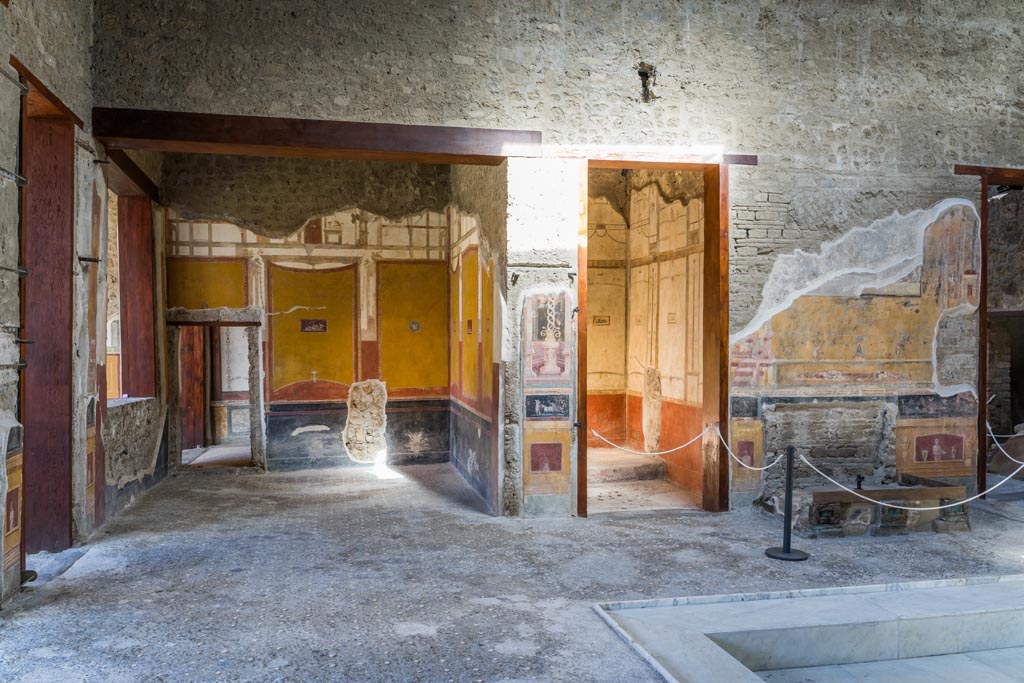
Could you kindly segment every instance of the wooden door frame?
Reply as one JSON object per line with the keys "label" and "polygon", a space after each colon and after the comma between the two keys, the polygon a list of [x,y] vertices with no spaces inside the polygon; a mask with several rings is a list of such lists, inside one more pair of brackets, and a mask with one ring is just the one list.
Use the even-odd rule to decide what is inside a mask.
{"label": "wooden door frame", "polygon": [[[701,507],[707,511],[716,512],[729,510],[729,465],[727,453],[719,447],[718,430],[728,439],[729,394],[728,379],[729,282],[728,277],[729,229],[728,165],[757,165],[757,157],[752,155],[721,155],[716,159],[683,154],[677,157],[634,155],[618,151],[613,154],[596,154],[588,157],[589,169],[631,169],[695,171],[704,174],[704,220],[703,365],[703,426],[708,429],[702,444],[702,468]],[[588,220],[583,219],[579,228],[577,295],[578,299],[577,454],[577,516],[587,517],[587,256]]]}
{"label": "wooden door frame", "polygon": [[[68,231],[67,263],[61,264],[52,275],[56,282],[66,276],[67,298],[67,329],[60,338],[28,339],[38,345],[32,347],[20,346],[21,373],[19,377],[18,419],[24,425],[23,448],[24,463],[23,476],[21,559],[23,571],[28,545],[35,542],[30,531],[36,496],[40,494],[38,482],[33,483],[34,462],[39,456],[34,450],[35,430],[29,428],[26,401],[32,389],[44,389],[63,408],[63,398],[53,385],[29,386],[29,359],[48,341],[59,357],[66,355],[67,386],[66,421],[60,413],[47,415],[44,423],[48,431],[55,426],[59,436],[43,447],[57,450],[50,463],[60,461],[61,472],[67,467],[67,491],[58,490],[48,500],[61,499],[62,503],[66,492],[67,532],[59,538],[43,539],[40,549],[57,552],[72,546],[75,513],[73,424],[72,417],[74,396],[72,370],[74,306],[74,293],[72,267],[75,262],[74,243],[75,197],[75,125],[81,127],[82,121],[13,55],[10,60],[26,89],[22,93],[19,123],[22,141],[20,146],[19,171],[29,182],[20,189],[19,208],[20,267],[30,268],[28,247],[31,236],[38,242],[44,230],[30,226],[29,215],[41,195],[34,189],[43,186],[43,202],[58,202],[67,212],[67,222],[59,229]],[[31,126],[59,126],[68,128],[69,163],[58,171],[63,177],[35,177],[28,167],[26,150],[32,144],[25,131]],[[29,311],[27,305],[28,279],[39,274],[29,272],[19,281],[19,302],[22,336],[35,337],[41,311]],[[100,431],[102,414],[97,412],[96,431]],[[59,524],[64,524],[64,513],[61,509]],[[51,358],[46,366],[55,367]],[[63,490],[64,482],[59,482],[59,488]],[[34,323],[29,325],[30,313]]]}
{"label": "wooden door frame", "polygon": [[977,389],[978,421],[977,488],[979,492],[987,488],[987,456],[988,435],[986,426],[987,420],[988,318],[988,248],[989,190],[991,185],[1024,185],[1024,168],[1006,168],[959,164],[954,167],[954,175],[978,176],[981,182],[980,221],[980,238],[981,253],[979,275],[979,332]]}

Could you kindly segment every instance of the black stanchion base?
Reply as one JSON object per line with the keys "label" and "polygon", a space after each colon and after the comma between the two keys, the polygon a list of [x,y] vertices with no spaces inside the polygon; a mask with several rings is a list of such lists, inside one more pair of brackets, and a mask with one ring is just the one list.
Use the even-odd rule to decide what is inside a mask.
{"label": "black stanchion base", "polygon": [[786,561],[801,561],[806,560],[810,557],[807,552],[791,549],[788,553],[782,547],[774,547],[766,550],[765,552],[768,557],[775,559]]}

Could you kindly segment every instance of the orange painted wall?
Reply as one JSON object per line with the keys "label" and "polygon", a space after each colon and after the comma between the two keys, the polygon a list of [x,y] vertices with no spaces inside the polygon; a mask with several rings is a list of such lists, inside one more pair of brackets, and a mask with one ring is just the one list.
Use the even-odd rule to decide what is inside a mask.
{"label": "orange painted wall", "polygon": [[166,262],[168,306],[195,309],[223,307],[240,308],[246,306],[246,262],[241,259],[198,259],[167,257]]}
{"label": "orange painted wall", "polygon": [[494,316],[494,262],[491,258],[481,274],[482,288],[481,294],[483,315],[480,332],[481,338],[481,355],[482,359],[481,368],[482,394],[485,403],[489,403],[493,400],[494,388],[491,380],[493,357],[493,343],[495,331]]}
{"label": "orange painted wall", "polygon": [[465,253],[462,258],[460,274],[461,280],[461,313],[460,317],[462,330],[461,387],[461,394],[468,399],[479,398],[479,348],[481,331],[478,305],[479,299],[479,260],[477,251],[473,250]]}
{"label": "orange painted wall", "polygon": [[[686,443],[702,430],[703,426],[702,408],[663,398],[661,404],[660,442],[665,450]],[[702,488],[702,459],[701,454],[702,442],[699,440],[686,448],[660,457],[666,462],[668,479],[699,496]]]}
{"label": "orange painted wall", "polygon": [[[269,316],[271,352],[270,384],[272,400],[294,400],[298,398],[320,400],[343,399],[347,394],[347,386],[353,382],[355,365],[355,330],[356,272],[353,266],[338,269],[322,270],[293,269],[270,264],[268,268],[269,308],[274,315]],[[303,332],[300,325],[303,319],[326,320],[326,332]],[[317,310],[301,309],[285,313],[294,306],[306,306]]]}
{"label": "orange painted wall", "polygon": [[389,395],[400,389],[420,389],[432,395],[448,395],[448,281],[447,264],[443,262],[389,262],[379,264],[378,276],[379,338],[380,342],[382,379],[388,384]]}
{"label": "orange painted wall", "polygon": [[626,440],[625,416],[626,404],[626,393],[588,393],[587,399],[588,445],[592,447],[609,447],[605,443],[591,434],[589,430],[593,429],[615,443],[624,444]]}

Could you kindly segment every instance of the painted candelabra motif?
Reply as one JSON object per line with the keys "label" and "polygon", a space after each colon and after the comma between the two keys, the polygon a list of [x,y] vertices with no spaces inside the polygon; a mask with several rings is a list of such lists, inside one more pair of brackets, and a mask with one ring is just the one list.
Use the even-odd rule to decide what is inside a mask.
{"label": "painted candelabra motif", "polygon": [[566,506],[570,498],[572,444],[571,440],[575,384],[573,369],[574,346],[567,311],[571,310],[571,293],[566,289],[528,294],[524,299],[522,339],[523,351],[523,424],[524,492],[527,496],[536,495],[563,496]]}

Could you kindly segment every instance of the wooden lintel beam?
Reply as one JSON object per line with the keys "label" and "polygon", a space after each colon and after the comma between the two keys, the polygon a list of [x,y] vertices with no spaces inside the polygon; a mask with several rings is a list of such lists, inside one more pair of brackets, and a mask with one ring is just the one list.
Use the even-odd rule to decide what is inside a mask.
{"label": "wooden lintel beam", "polygon": [[540,156],[541,135],[540,131],[485,129],[282,118],[129,109],[95,108],[93,112],[93,133],[109,149],[132,149],[166,152],[205,153],[338,159],[383,160],[429,163],[499,164],[507,156]]}
{"label": "wooden lintel beam", "polygon": [[29,88],[27,108],[27,116],[47,116],[68,117],[78,128],[84,128],[84,122],[55,94],[20,61],[15,56],[11,55],[8,62],[18,73]]}
{"label": "wooden lintel beam", "polygon": [[141,196],[148,197],[153,203],[159,203],[159,188],[134,161],[123,150],[111,149],[106,152],[109,163],[104,165],[104,172],[109,188],[119,196]]}
{"label": "wooden lintel beam", "polygon": [[248,321],[203,321],[199,322],[181,321],[167,321],[168,327],[185,328],[256,328],[260,327],[260,323],[252,323]]}
{"label": "wooden lintel beam", "polygon": [[958,175],[977,176],[987,178],[990,185],[1024,185],[1024,168],[1006,168],[972,165],[965,165],[959,164],[954,166],[954,174]]}

